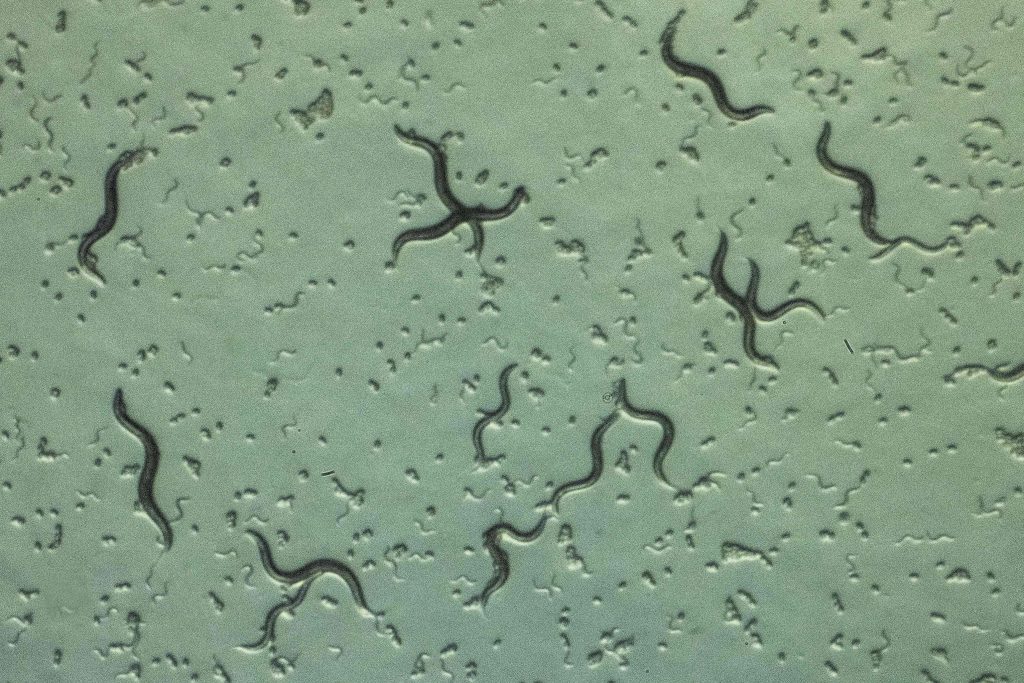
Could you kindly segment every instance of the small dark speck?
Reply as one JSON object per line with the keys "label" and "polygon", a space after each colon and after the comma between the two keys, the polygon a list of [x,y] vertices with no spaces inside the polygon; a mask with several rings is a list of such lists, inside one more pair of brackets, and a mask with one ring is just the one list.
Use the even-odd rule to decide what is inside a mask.
{"label": "small dark speck", "polygon": [[321,476],[329,476],[334,474],[335,472],[335,470],[329,470],[331,471],[323,472],[322,471]]}
{"label": "small dark speck", "polygon": [[845,344],[850,353],[853,354],[854,352],[853,348],[848,340],[844,339]]}

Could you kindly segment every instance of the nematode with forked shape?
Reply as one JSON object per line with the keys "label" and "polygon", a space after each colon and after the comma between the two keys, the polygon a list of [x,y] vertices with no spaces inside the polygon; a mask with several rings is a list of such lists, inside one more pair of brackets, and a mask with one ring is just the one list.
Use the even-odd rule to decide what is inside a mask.
{"label": "nematode with forked shape", "polygon": [[824,318],[825,314],[817,304],[805,298],[794,298],[786,301],[771,309],[765,309],[757,302],[757,295],[760,282],[760,268],[752,259],[748,259],[750,274],[745,294],[741,296],[728,282],[724,273],[724,267],[728,251],[728,239],[724,232],[720,232],[720,239],[711,263],[709,278],[716,295],[736,311],[743,325],[743,344],[744,352],[752,362],[766,366],[772,369],[778,369],[778,365],[772,356],[759,351],[756,344],[757,322],[772,322],[797,309],[802,308],[809,310]]}
{"label": "nematode with forked shape", "polygon": [[711,70],[706,67],[679,59],[672,50],[679,23],[687,10],[682,9],[668,21],[660,37],[661,56],[667,67],[679,76],[700,80],[708,87],[717,106],[724,115],[736,121],[746,121],[761,115],[775,112],[772,107],[765,105],[756,105],[744,108],[737,108],[730,102],[721,79]]}
{"label": "nematode with forked shape", "polygon": [[407,244],[414,241],[425,241],[439,239],[464,224],[470,225],[473,235],[473,243],[467,251],[475,254],[478,260],[482,254],[484,243],[483,223],[509,217],[527,197],[524,186],[516,187],[509,201],[501,207],[491,208],[481,205],[468,207],[455,196],[450,185],[447,169],[447,157],[440,144],[417,134],[413,129],[405,130],[396,125],[395,132],[402,141],[426,151],[432,159],[435,190],[439,199],[449,212],[448,216],[433,225],[408,230],[398,235],[392,244],[392,260],[396,265],[401,249]]}
{"label": "nematode with forked shape", "polygon": [[542,505],[558,513],[559,502],[565,496],[594,486],[600,478],[604,469],[604,456],[602,443],[605,435],[622,413],[639,421],[653,422],[658,425],[662,434],[652,460],[652,466],[655,476],[666,486],[678,492],[678,488],[669,481],[664,469],[665,460],[672,447],[675,437],[675,426],[666,414],[656,410],[642,409],[634,405],[628,398],[625,378],[617,381],[612,395],[616,404],[614,410],[599,423],[592,433],[590,441],[591,469],[584,477],[564,483],[555,490],[548,502]]}
{"label": "nematode with forked shape", "polygon": [[122,391],[119,387],[115,391],[113,399],[113,410],[116,421],[144,446],[144,461],[138,482],[138,499],[141,507],[160,530],[164,547],[169,551],[173,542],[173,532],[165,515],[155,502],[154,493],[155,478],[159,466],[160,452],[157,444],[151,433],[128,415]]}
{"label": "nematode with forked shape", "polygon": [[77,251],[78,262],[82,271],[89,274],[102,284],[106,281],[97,268],[97,257],[92,251],[92,247],[112,230],[117,219],[119,206],[117,183],[122,170],[140,160],[147,151],[155,153],[153,149],[142,147],[123,151],[114,162],[109,166],[104,179],[104,210],[93,228],[81,237]]}

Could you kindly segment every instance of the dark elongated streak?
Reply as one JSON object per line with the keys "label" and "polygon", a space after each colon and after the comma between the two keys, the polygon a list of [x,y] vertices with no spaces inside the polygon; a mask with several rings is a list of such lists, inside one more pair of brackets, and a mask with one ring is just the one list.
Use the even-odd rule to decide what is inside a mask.
{"label": "dark elongated streak", "polygon": [[482,416],[474,426],[472,434],[476,460],[480,463],[498,459],[486,456],[483,444],[483,433],[487,426],[503,418],[509,410],[511,405],[511,399],[508,381],[513,370],[517,367],[518,363],[511,363],[502,370],[498,379],[500,404],[494,411],[484,411]]}
{"label": "dark elongated streak", "polygon": [[274,561],[268,541],[257,530],[247,529],[246,533],[257,543],[260,560],[266,572],[273,578],[282,583],[295,585],[328,573],[336,575],[346,583],[358,607],[368,616],[376,615],[368,606],[360,580],[353,570],[344,562],[331,558],[321,558],[315,559],[293,570],[284,570]]}
{"label": "dark elongated streak", "polygon": [[706,67],[679,59],[673,51],[673,45],[679,23],[686,11],[681,9],[666,25],[660,38],[661,56],[667,67],[679,76],[693,78],[701,81],[708,87],[717,106],[724,115],[736,121],[746,121],[761,115],[774,112],[773,108],[767,105],[756,105],[744,108],[737,108],[730,102],[721,79],[711,70]]}
{"label": "dark elongated streak", "polygon": [[877,207],[876,192],[873,181],[867,173],[860,169],[837,162],[829,155],[828,148],[832,132],[831,123],[825,120],[816,145],[816,154],[820,164],[827,172],[838,177],[855,183],[861,198],[859,216],[861,229],[866,238],[873,243],[882,247],[872,258],[880,258],[902,244],[908,244],[925,253],[937,253],[956,241],[951,237],[938,244],[927,244],[913,237],[904,235],[894,238],[887,238],[877,231]]}
{"label": "dark elongated streak", "polygon": [[522,543],[529,543],[539,538],[549,518],[549,514],[544,514],[532,530],[521,531],[507,523],[496,524],[484,532],[484,545],[491,557],[493,566],[493,575],[481,593],[479,599],[482,605],[486,605],[491,596],[505,584],[509,578],[511,569],[508,554],[500,545],[501,536],[506,535]]}
{"label": "dark elongated streak", "polygon": [[167,518],[157,504],[154,497],[154,485],[160,459],[160,451],[152,434],[128,415],[122,391],[119,387],[115,391],[113,399],[113,411],[117,422],[142,444],[144,451],[144,460],[138,483],[138,499],[141,507],[160,530],[164,547],[169,551],[173,542],[173,531]]}
{"label": "dark elongated streak", "polygon": [[81,237],[77,251],[78,262],[81,269],[90,274],[101,283],[106,283],[97,266],[97,258],[91,248],[111,231],[117,220],[119,205],[117,185],[120,172],[128,165],[133,162],[142,151],[138,148],[122,152],[119,156],[108,168],[104,180],[104,209],[93,228]]}

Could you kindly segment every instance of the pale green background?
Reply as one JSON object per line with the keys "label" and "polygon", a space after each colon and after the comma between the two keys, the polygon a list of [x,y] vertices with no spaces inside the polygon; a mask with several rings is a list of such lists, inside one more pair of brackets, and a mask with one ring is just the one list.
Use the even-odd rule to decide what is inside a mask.
{"label": "pale green background", "polygon": [[[1020,330],[1024,7],[1020,2],[764,0],[689,3],[674,46],[679,57],[714,68],[737,107],[769,103],[776,112],[736,125],[716,110],[705,83],[675,76],[660,59],[658,37],[680,3],[565,0],[130,2],[0,0],[0,236],[0,681],[212,680],[379,681],[1024,681],[1024,425],[1021,386],[955,368],[1024,361]],[[602,397],[624,376],[634,404],[667,413],[677,428],[666,474],[694,496],[683,500],[656,479],[649,462],[660,435],[654,424],[621,418],[605,437],[606,469],[595,487],[567,496],[539,539],[527,546],[506,540],[512,575],[483,610],[463,606],[492,576],[481,533],[501,519],[527,530],[554,488],[589,471],[591,432],[612,408]],[[394,124],[446,141],[456,194],[467,204],[501,205],[521,183],[530,197],[509,219],[488,224],[482,263],[465,254],[470,229],[404,249],[397,269],[385,268],[396,234],[443,218],[426,154],[399,141]],[[329,555],[355,566],[380,622],[360,617],[343,582],[321,577],[295,615],[280,618],[273,650],[242,652],[281,595],[242,530],[252,525],[272,539],[282,567]],[[731,238],[726,276],[742,292],[750,257],[762,266],[761,302],[772,306],[795,294],[820,303],[825,321],[801,311],[759,328],[759,347],[778,358],[779,372],[756,368],[744,355],[735,312],[710,292],[706,276],[721,229]],[[825,172],[814,153],[823,120],[833,122],[832,155],[875,179],[881,233],[937,241],[954,234],[961,248],[932,255],[903,246],[879,261],[859,229],[856,186]],[[114,388],[162,447],[155,496],[177,535],[171,552],[162,553],[156,528],[134,504],[142,447],[112,419]],[[160,154],[122,173],[119,221],[95,249],[106,287],[77,272],[76,243],[103,211],[102,176],[119,151],[145,142]],[[498,407],[498,372],[513,361],[510,413],[483,435],[488,452],[508,455],[500,467],[476,471],[471,432],[482,411]],[[327,88],[334,106],[316,119],[293,116]]]}

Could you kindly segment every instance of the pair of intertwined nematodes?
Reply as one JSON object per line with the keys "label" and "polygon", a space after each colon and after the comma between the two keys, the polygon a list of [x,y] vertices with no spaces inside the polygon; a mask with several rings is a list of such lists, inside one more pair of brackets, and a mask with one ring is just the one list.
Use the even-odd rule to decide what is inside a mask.
{"label": "pair of intertwined nematodes", "polygon": [[877,231],[877,211],[876,192],[873,181],[867,173],[860,169],[836,162],[829,154],[828,147],[832,132],[831,122],[825,121],[816,145],[816,152],[819,162],[825,170],[831,174],[856,184],[861,198],[859,215],[862,232],[869,241],[882,248],[870,258],[878,259],[905,243],[925,253],[937,253],[956,243],[956,238],[952,236],[937,244],[927,244],[911,236],[905,235],[889,239]]}
{"label": "pair of intertwined nematodes", "polygon": [[427,152],[432,159],[435,190],[439,199],[449,212],[448,216],[433,225],[408,230],[398,235],[392,244],[392,262],[396,264],[401,250],[409,242],[433,240],[443,237],[463,224],[469,225],[473,234],[473,243],[466,252],[473,252],[479,260],[484,247],[483,223],[509,217],[527,197],[524,186],[516,187],[510,200],[502,207],[492,208],[481,205],[467,207],[453,194],[447,173],[448,159],[440,144],[419,135],[412,129],[405,130],[396,125],[395,132],[401,140]]}
{"label": "pair of intertwined nematodes", "polygon": [[475,452],[475,459],[478,464],[487,464],[497,462],[503,459],[503,455],[493,456],[487,456],[483,443],[483,433],[487,426],[503,418],[511,407],[511,399],[508,384],[509,377],[518,364],[512,362],[502,370],[498,379],[500,399],[500,405],[492,411],[481,411],[481,418],[474,426],[472,436]]}
{"label": "pair of intertwined nematodes", "polygon": [[679,59],[674,52],[673,47],[679,23],[687,10],[681,9],[666,25],[660,37],[661,57],[667,67],[679,76],[693,78],[701,81],[708,87],[717,106],[724,115],[736,121],[746,121],[761,115],[774,112],[772,107],[765,105],[756,105],[740,109],[731,104],[721,80],[715,73],[706,67]]}
{"label": "pair of intertwined nematodes", "polygon": [[508,554],[500,545],[502,537],[509,537],[520,543],[530,543],[540,537],[550,516],[545,512],[533,528],[525,531],[521,531],[507,523],[501,522],[490,527],[483,533],[484,545],[491,557],[493,566],[493,573],[491,578],[480,594],[476,598],[469,600],[467,604],[477,601],[484,607],[492,595],[506,583],[510,574],[510,564]]}
{"label": "pair of intertwined nematodes", "polygon": [[114,162],[109,166],[104,178],[104,210],[93,228],[82,236],[78,245],[77,256],[80,269],[93,277],[102,285],[106,282],[97,267],[97,258],[91,248],[111,231],[117,219],[119,206],[117,184],[119,176],[122,170],[141,161],[147,153],[156,154],[156,149],[141,147],[122,152]]}
{"label": "pair of intertwined nematodes", "polygon": [[760,268],[752,259],[748,259],[750,266],[750,276],[745,294],[741,296],[729,284],[724,273],[724,266],[728,250],[728,239],[724,232],[720,232],[720,239],[712,261],[709,275],[715,294],[736,311],[743,325],[743,345],[745,353],[751,361],[774,369],[779,367],[772,356],[759,351],[756,344],[757,323],[775,321],[792,311],[801,308],[815,312],[820,318],[825,318],[825,313],[815,302],[801,297],[790,299],[771,309],[764,309],[757,300],[757,293],[760,282]]}
{"label": "pair of intertwined nematodes", "polygon": [[331,558],[320,558],[312,560],[293,570],[286,570],[280,567],[273,558],[269,543],[261,533],[253,529],[247,529],[246,533],[256,542],[261,562],[265,570],[274,580],[292,587],[300,586],[295,595],[276,605],[269,611],[264,622],[263,637],[253,645],[242,646],[248,649],[259,649],[268,644],[273,637],[273,631],[277,618],[286,611],[291,611],[297,608],[305,598],[309,588],[316,579],[326,574],[332,574],[340,578],[347,586],[362,616],[372,618],[380,616],[369,608],[360,580],[351,567],[342,561]]}
{"label": "pair of intertwined nematodes", "polygon": [[584,477],[561,484],[553,493],[550,499],[540,506],[557,512],[560,501],[565,496],[594,486],[600,478],[604,469],[604,456],[602,443],[607,432],[622,414],[626,415],[640,421],[653,422],[659,426],[662,434],[652,460],[652,467],[657,478],[666,486],[676,491],[680,490],[669,481],[664,469],[664,463],[675,439],[675,426],[666,414],[656,410],[639,408],[632,404],[628,396],[625,379],[619,379],[612,393],[616,404],[614,410],[602,420],[592,432],[590,441],[591,469]]}
{"label": "pair of intertwined nematodes", "polygon": [[165,550],[169,550],[173,542],[173,532],[166,517],[154,500],[154,485],[160,459],[160,451],[152,434],[128,415],[122,391],[119,387],[113,395],[113,410],[116,421],[143,445],[144,451],[144,461],[138,482],[138,499],[141,507],[160,530]]}

